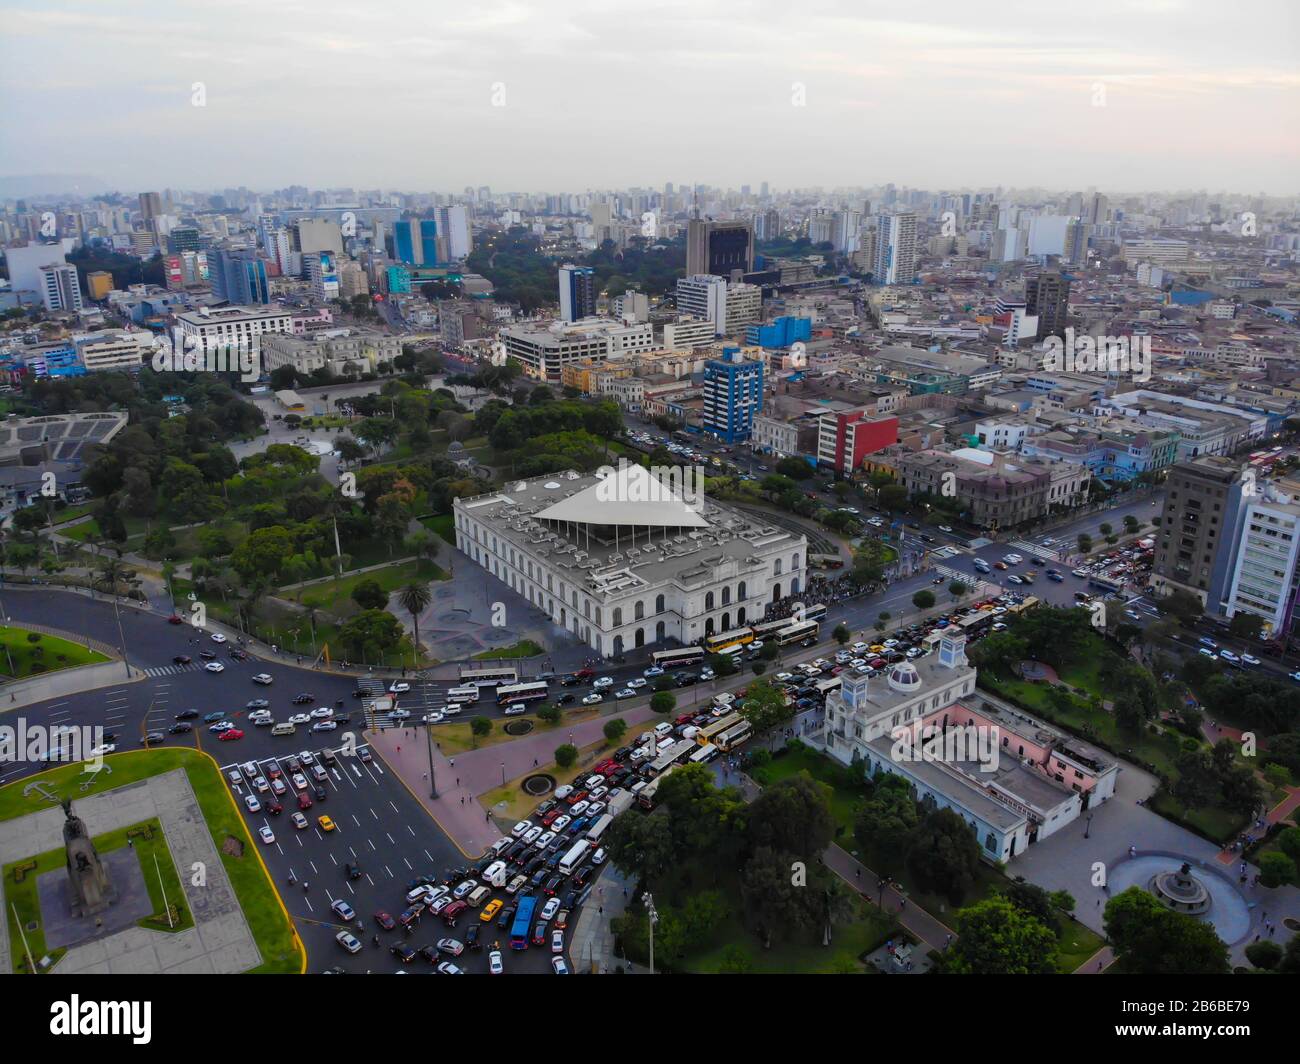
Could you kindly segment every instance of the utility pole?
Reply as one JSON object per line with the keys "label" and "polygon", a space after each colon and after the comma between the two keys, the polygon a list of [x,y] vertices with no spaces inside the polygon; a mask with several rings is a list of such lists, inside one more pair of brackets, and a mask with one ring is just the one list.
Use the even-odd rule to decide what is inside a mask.
{"label": "utility pole", "polygon": [[658,915],[654,905],[653,895],[647,892],[642,895],[642,900],[647,910],[649,934],[649,964],[650,974],[654,975],[654,930],[658,920]]}
{"label": "utility pole", "polygon": [[428,773],[430,788],[430,797],[436,799],[438,795],[436,787],[435,772],[433,757],[433,749],[432,730],[430,725],[425,721],[426,742],[428,761]]}

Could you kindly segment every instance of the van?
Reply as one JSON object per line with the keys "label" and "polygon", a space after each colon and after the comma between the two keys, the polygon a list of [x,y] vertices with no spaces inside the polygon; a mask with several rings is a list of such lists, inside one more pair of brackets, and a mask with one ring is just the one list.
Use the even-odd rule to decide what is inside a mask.
{"label": "van", "polygon": [[[478,907],[485,901],[491,892],[489,887],[484,885],[480,885],[471,892],[465,900],[470,907]],[[504,885],[504,877],[501,884]]]}
{"label": "van", "polygon": [[283,736],[295,734],[296,727],[293,723],[283,722],[274,725],[271,731],[272,736]]}
{"label": "van", "polygon": [[328,774],[324,767],[319,764],[312,765],[312,773],[315,779],[320,782],[325,782],[328,778]]}
{"label": "van", "polygon": [[514,844],[515,840],[512,836],[501,836],[490,848],[493,854],[499,857]]}
{"label": "van", "polygon": [[682,729],[681,737],[685,740],[694,740],[699,732],[699,727],[692,725],[688,725]]}
{"label": "van", "polygon": [[491,864],[480,874],[484,883],[499,887],[504,887],[507,881],[507,866],[504,861],[498,860]]}
{"label": "van", "polygon": [[659,722],[654,729],[654,734],[657,739],[661,740],[668,736],[672,733],[672,725],[667,722]]}

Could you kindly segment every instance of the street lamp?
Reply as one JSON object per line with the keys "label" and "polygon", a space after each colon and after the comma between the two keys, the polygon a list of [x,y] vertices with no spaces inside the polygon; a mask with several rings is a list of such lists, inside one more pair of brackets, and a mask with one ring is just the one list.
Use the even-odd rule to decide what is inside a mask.
{"label": "street lamp", "polygon": [[649,892],[645,892],[642,897],[642,901],[647,911],[649,934],[649,964],[650,974],[654,975],[654,930],[658,920],[658,915],[654,905],[653,895]]}

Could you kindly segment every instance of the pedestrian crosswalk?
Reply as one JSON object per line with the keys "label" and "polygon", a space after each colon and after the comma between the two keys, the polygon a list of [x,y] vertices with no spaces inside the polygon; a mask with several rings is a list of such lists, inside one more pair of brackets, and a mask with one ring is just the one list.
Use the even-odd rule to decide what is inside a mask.
{"label": "pedestrian crosswalk", "polygon": [[1014,540],[1011,544],[1013,550],[1034,555],[1040,559],[1048,561],[1060,561],[1060,554],[1056,549],[1022,540]]}
{"label": "pedestrian crosswalk", "polygon": [[948,580],[959,580],[966,584],[968,587],[973,586],[978,578],[971,574],[962,572],[947,565],[939,564],[932,567],[935,573],[944,577]]}
{"label": "pedestrian crosswalk", "polygon": [[144,668],[142,671],[146,677],[161,677],[189,671],[194,671],[199,667],[192,664],[188,665],[178,664]]}
{"label": "pedestrian crosswalk", "polygon": [[929,553],[931,557],[937,559],[944,559],[959,556],[962,552],[959,547],[950,544],[937,547]]}

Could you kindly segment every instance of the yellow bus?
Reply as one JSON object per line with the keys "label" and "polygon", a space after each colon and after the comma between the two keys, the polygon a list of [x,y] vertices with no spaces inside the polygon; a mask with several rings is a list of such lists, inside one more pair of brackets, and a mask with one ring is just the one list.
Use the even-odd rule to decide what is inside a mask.
{"label": "yellow bus", "polygon": [[744,718],[738,713],[731,713],[700,729],[694,737],[697,744],[701,746],[709,745],[718,736],[742,722]]}
{"label": "yellow bus", "polygon": [[705,640],[705,649],[710,653],[718,653],[727,649],[746,645],[753,641],[753,632],[751,628],[741,628],[718,634],[707,636]]}

